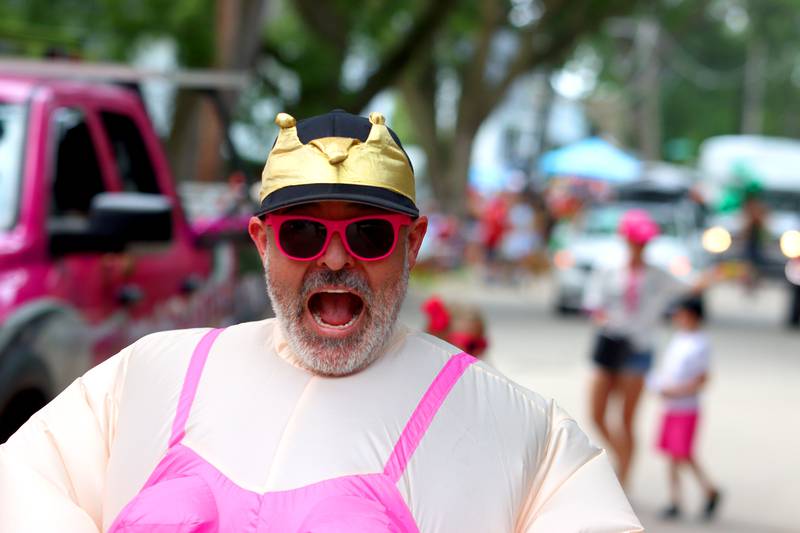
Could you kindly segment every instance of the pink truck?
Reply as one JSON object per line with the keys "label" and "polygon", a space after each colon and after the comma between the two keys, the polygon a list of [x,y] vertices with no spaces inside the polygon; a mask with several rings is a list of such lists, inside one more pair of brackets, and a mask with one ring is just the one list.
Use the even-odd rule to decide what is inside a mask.
{"label": "pink truck", "polygon": [[237,275],[237,255],[233,244],[209,237],[216,227],[241,227],[238,220],[192,226],[181,205],[167,161],[136,91],[112,85],[0,74],[0,442],[39,408],[84,371],[141,336],[155,330],[224,324],[234,319],[240,280]]}

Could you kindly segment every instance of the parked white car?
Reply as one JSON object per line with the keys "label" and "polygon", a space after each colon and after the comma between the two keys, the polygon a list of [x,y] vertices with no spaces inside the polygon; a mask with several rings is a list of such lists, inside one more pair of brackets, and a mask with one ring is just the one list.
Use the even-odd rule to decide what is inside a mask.
{"label": "parked white car", "polygon": [[631,209],[642,209],[647,211],[660,226],[661,234],[650,242],[645,249],[645,257],[648,262],[664,269],[681,279],[689,280],[709,264],[709,255],[702,247],[702,223],[698,218],[695,206],[686,200],[666,203],[647,202],[615,201],[611,203],[599,204],[587,208],[579,219],[558,228],[557,240],[561,245],[552,258],[557,286],[555,308],[560,313],[582,311],[584,290],[589,279],[596,270],[623,264],[627,259],[627,246],[617,230],[622,214]]}

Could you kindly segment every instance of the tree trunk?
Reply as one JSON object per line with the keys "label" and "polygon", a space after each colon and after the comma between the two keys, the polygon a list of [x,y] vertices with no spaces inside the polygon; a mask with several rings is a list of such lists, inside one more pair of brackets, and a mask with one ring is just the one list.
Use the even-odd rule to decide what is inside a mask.
{"label": "tree trunk", "polygon": [[412,123],[416,127],[414,134],[426,157],[426,176],[431,188],[434,198],[441,210],[447,207],[441,202],[447,198],[448,191],[444,184],[447,180],[446,175],[451,145],[441,138],[436,121],[435,94],[436,90],[435,79],[435,66],[431,57],[427,57],[414,67],[399,83],[400,92],[408,110]]}
{"label": "tree trunk", "polygon": [[466,215],[466,191],[473,143],[480,123],[467,125],[459,125],[451,137],[444,137],[437,129],[435,121],[433,92],[426,90],[425,83],[419,83],[406,79],[401,86],[402,93],[410,114],[412,121],[418,128],[415,132],[417,139],[426,156],[426,174],[437,206],[441,211],[460,216]]}
{"label": "tree trunk", "polygon": [[467,189],[471,159],[472,148],[478,128],[461,128],[456,130],[449,155],[446,172],[442,175],[443,179],[441,186],[441,196],[438,200],[444,211],[462,217],[466,215],[467,201]]}
{"label": "tree trunk", "polygon": [[170,135],[166,142],[167,155],[176,181],[190,180],[195,177],[196,165],[196,158],[197,136],[199,128],[197,109],[201,98],[196,94],[188,91],[178,90],[175,97],[175,108]]}
{"label": "tree trunk", "polygon": [[[201,181],[218,181],[223,175],[221,152],[224,130],[230,124],[223,124],[210,99],[197,94],[179,90],[176,97],[176,111],[168,145],[168,155],[176,176],[182,179],[195,179]],[[215,47],[214,67],[222,69],[249,69],[257,59],[267,0],[217,0],[216,8]],[[238,95],[230,91],[223,94],[223,102],[231,112]]]}
{"label": "tree trunk", "polygon": [[223,178],[224,172],[221,150],[223,142],[223,131],[224,125],[222,125],[212,104],[208,98],[201,98],[195,110],[199,130],[197,134],[197,148],[196,167],[191,179],[204,182],[219,181]]}

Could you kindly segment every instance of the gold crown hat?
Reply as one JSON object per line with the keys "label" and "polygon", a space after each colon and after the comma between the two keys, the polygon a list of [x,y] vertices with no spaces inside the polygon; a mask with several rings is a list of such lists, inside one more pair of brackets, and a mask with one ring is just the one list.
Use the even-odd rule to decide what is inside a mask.
{"label": "gold crown hat", "polygon": [[417,217],[419,213],[415,201],[415,183],[412,165],[398,138],[386,125],[382,113],[370,113],[369,119],[337,110],[298,122],[287,113],[278,113],[275,120],[280,129],[263,171],[259,198],[261,205],[258,216],[283,208],[305,203],[329,200],[341,200],[362,203]]}

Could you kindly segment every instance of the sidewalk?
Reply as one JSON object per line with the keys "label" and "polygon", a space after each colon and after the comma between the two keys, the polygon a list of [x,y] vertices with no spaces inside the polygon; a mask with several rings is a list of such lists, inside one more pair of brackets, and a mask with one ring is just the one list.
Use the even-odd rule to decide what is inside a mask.
{"label": "sidewalk", "polygon": [[681,520],[673,522],[665,522],[660,519],[657,512],[635,506],[636,513],[648,533],[797,533],[797,529],[774,528],[760,524],[746,523],[738,521],[733,521],[723,516],[710,522],[702,521],[696,518],[696,515],[686,516]]}

